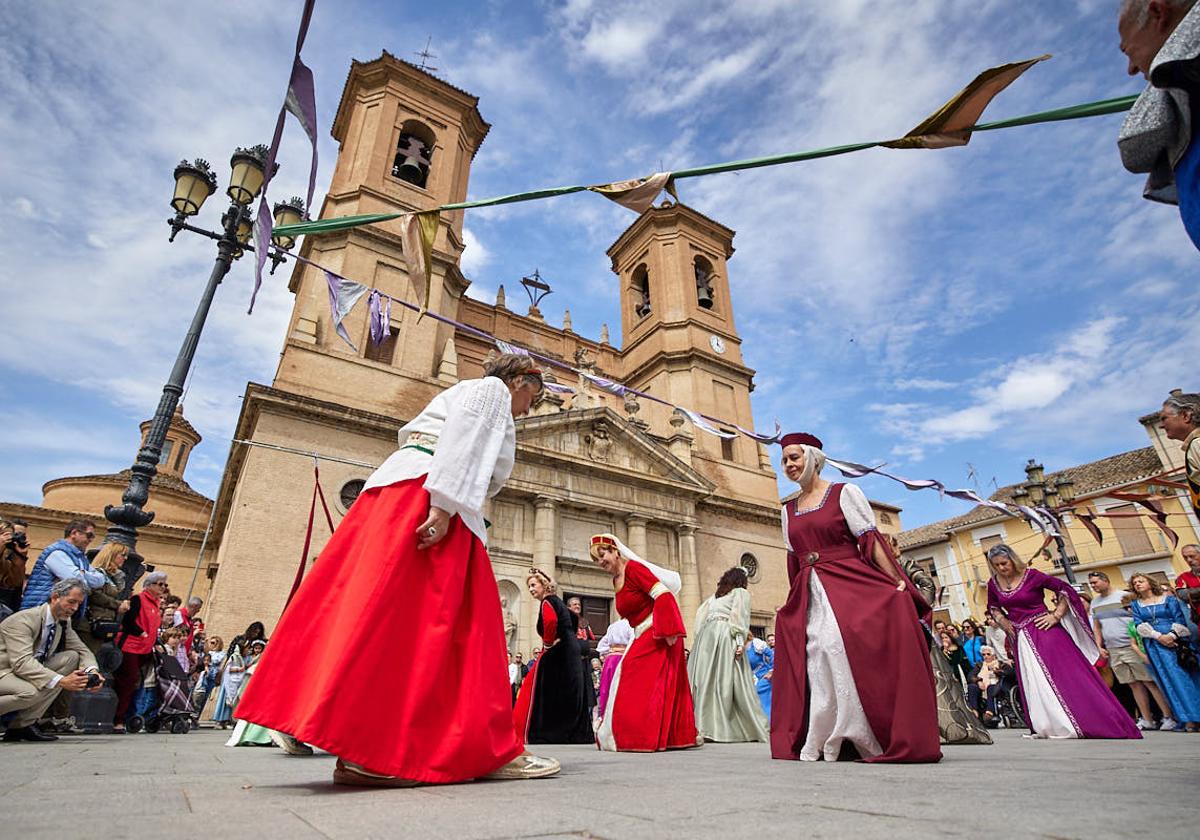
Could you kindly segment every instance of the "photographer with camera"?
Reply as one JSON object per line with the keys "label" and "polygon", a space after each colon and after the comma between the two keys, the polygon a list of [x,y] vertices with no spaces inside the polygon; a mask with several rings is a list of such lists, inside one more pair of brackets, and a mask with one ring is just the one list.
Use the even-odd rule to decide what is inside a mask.
{"label": "photographer with camera", "polygon": [[57,736],[39,731],[35,723],[63,690],[71,692],[98,689],[103,683],[95,658],[73,629],[70,620],[83,603],[88,591],[87,586],[75,578],[55,581],[51,588],[49,602],[15,613],[0,625],[0,716],[16,713],[9,723],[3,738],[5,742],[24,741],[44,742],[57,740]]}
{"label": "photographer with camera", "polygon": [[25,580],[28,555],[28,546],[25,523],[19,520],[11,521],[0,519],[0,604],[15,613],[20,609]]}

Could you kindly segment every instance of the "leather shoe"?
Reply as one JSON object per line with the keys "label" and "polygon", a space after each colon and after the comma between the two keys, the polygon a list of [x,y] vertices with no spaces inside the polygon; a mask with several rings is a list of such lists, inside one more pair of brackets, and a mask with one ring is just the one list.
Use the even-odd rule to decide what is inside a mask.
{"label": "leather shoe", "polygon": [[6,742],[16,742],[20,741],[37,742],[48,742],[58,740],[58,736],[41,732],[36,725],[31,725],[26,727],[10,728],[4,733],[3,740]]}

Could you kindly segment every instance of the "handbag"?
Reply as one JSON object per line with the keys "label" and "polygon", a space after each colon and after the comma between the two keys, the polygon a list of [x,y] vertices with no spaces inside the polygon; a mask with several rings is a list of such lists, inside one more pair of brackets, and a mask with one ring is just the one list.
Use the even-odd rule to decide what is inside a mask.
{"label": "handbag", "polygon": [[114,640],[121,628],[121,623],[115,620],[101,619],[93,619],[90,626],[91,634],[94,638],[102,642],[106,642]]}
{"label": "handbag", "polygon": [[1190,673],[1195,673],[1200,670],[1200,662],[1195,651],[1187,640],[1179,639],[1176,644],[1175,651],[1177,663],[1181,668]]}

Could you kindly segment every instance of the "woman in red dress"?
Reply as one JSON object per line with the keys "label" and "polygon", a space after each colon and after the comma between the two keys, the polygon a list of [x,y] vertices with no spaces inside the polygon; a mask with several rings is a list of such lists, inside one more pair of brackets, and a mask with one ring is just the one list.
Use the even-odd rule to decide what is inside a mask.
{"label": "woman in red dress", "polygon": [[856,485],[833,484],[819,478],[825,459],[819,439],[807,434],[791,434],[783,437],[783,465],[788,477],[802,486],[800,496],[784,505],[783,518],[791,593],[777,614],[771,736],[773,758],[814,761],[853,757],[872,762],[937,762],[941,756],[931,661],[921,618],[931,610],[898,565],[889,544],[875,528],[874,515],[864,494]]}
{"label": "woman in red dress", "polygon": [[[400,449],[374,472],[289,604],[238,707],[239,718],[283,732],[338,756],[334,783],[405,788],[419,783],[449,783],[478,778],[538,778],[559,772],[558,762],[529,755],[513,729],[510,688],[505,664],[506,642],[498,590],[488,554],[482,506],[508,479],[515,458],[515,417],[525,413],[542,389],[541,376],[529,357],[504,354],[486,365],[484,379],[465,380],[437,395],[399,434]],[[454,651],[454,656],[430,655],[430,651]]]}
{"label": "woman in red dress", "polygon": [[612,679],[596,738],[601,750],[648,752],[697,746],[698,736],[682,640],[687,635],[675,595],[681,586],[680,576],[639,558],[611,533],[592,536],[590,548],[591,557],[613,577],[616,610],[634,629],[634,641],[629,645]]}

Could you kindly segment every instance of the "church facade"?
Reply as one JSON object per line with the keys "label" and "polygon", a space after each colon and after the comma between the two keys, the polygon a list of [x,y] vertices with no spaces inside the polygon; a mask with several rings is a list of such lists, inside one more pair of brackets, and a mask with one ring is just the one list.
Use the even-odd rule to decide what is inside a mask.
{"label": "church facade", "polygon": [[[776,476],[764,446],[742,436],[727,440],[696,430],[662,404],[607,394],[552,369],[556,379],[577,389],[574,395],[546,394],[517,426],[517,460],[510,482],[490,504],[489,550],[498,582],[511,650],[527,653],[536,645],[535,606],[523,583],[531,565],[557,579],[561,596],[580,595],[592,624],[602,631],[613,615],[611,582],[588,558],[588,538],[599,531],[613,532],[644,557],[682,574],[682,611],[688,624],[725,569],[740,564],[750,569],[754,626],[768,630],[788,591]],[[438,392],[462,379],[478,377],[494,345],[466,332],[394,306],[389,340],[370,344],[366,305],[357,306],[343,322],[357,351],[336,336],[330,321],[326,279],[321,271],[300,264],[290,278],[295,303],[274,382],[247,385],[235,440],[223,478],[210,539],[218,548],[207,570],[212,583],[209,627],[227,638],[255,619],[273,629],[301,560],[311,565],[329,536],[319,509],[307,553],[304,534],[313,493],[314,460],[295,452],[320,453],[320,481],[336,525],[373,469],[396,448],[396,431]],[[469,298],[459,263],[464,247],[462,211],[442,213],[434,247],[429,309],[517,345],[748,429],[754,427],[750,399],[755,373],[744,364],[730,296],[728,268],[734,232],[685,205],[666,203],[639,216],[608,249],[622,318],[620,345],[610,344],[606,327],[598,341],[546,323],[535,306],[523,315],[508,308],[502,287],[494,305]],[[332,129],[341,147],[321,217],[423,210],[466,199],[471,162],[488,131],[476,98],[385,52],[378,60],[352,65]],[[303,256],[390,295],[416,302],[424,293],[405,270],[399,229],[394,221],[305,239]],[[379,592],[405,610],[404,592]]]}

